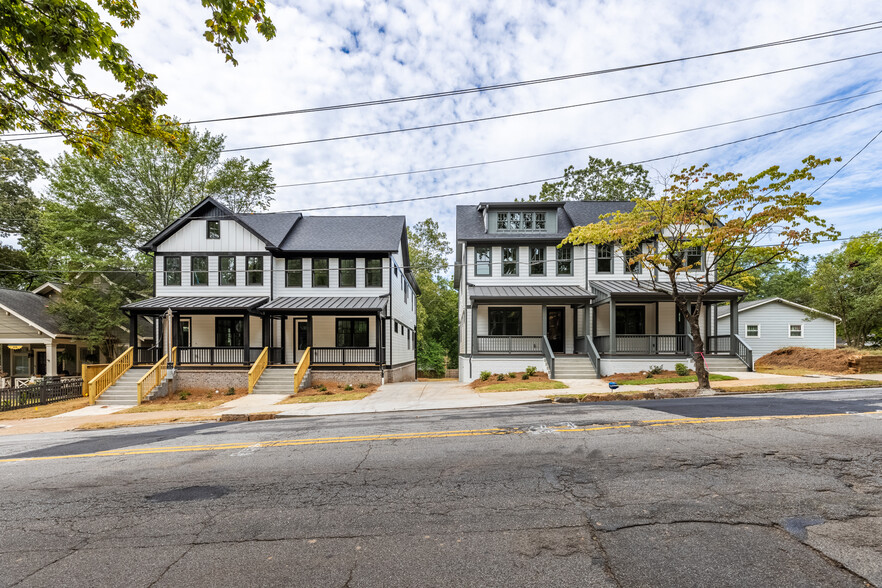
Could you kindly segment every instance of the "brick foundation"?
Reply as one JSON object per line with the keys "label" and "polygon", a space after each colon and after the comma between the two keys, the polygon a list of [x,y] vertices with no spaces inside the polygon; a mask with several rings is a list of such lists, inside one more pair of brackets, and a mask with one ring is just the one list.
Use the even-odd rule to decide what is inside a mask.
{"label": "brick foundation", "polygon": [[403,382],[416,381],[416,366],[415,362],[389,369],[384,370],[385,383]]}
{"label": "brick foundation", "polygon": [[334,383],[343,385],[350,384],[354,386],[362,383],[380,385],[381,383],[381,374],[379,370],[311,370],[311,380],[310,385],[314,386],[324,383]]}
{"label": "brick foundation", "polygon": [[182,370],[178,369],[172,382],[174,392],[185,390],[196,392],[212,391],[217,390],[224,392],[228,391],[231,386],[238,392],[247,391],[248,383],[248,369],[238,370]]}

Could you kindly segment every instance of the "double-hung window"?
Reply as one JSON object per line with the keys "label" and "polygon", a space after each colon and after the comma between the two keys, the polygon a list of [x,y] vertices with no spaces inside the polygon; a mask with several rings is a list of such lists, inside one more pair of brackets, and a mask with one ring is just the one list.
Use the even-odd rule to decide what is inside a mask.
{"label": "double-hung window", "polygon": [[641,254],[640,249],[636,249],[625,252],[625,264],[624,273],[641,274],[642,272],[642,263],[634,258]]}
{"label": "double-hung window", "polygon": [[372,259],[366,259],[365,279],[367,287],[383,287],[383,278],[382,274],[383,270],[382,262],[382,258],[374,258]]}
{"label": "double-hung window", "polygon": [[338,318],[336,321],[336,347],[368,347],[369,329],[368,318]]}
{"label": "double-hung window", "polygon": [[685,265],[690,267],[690,269],[698,269],[701,267],[702,257],[702,250],[700,246],[698,247],[690,247],[686,249],[685,254]]}
{"label": "double-hung window", "polygon": [[329,258],[312,258],[312,287],[329,287]]}
{"label": "double-hung window", "polygon": [[612,273],[613,261],[613,246],[610,244],[601,244],[596,246],[596,271],[598,274],[605,273]]}
{"label": "double-hung window", "polygon": [[760,326],[757,324],[746,324],[746,337],[751,338],[760,338]]}
{"label": "double-hung window", "polygon": [[789,338],[803,338],[803,324],[789,324]]}
{"label": "double-hung window", "polygon": [[356,285],[356,260],[353,258],[340,258],[338,276],[339,281],[338,285],[339,287],[354,288]]}
{"label": "double-hung window", "polygon": [[291,287],[298,288],[303,286],[303,262],[302,258],[294,258],[290,259],[286,259],[286,264],[285,283],[286,287]]}
{"label": "double-hung window", "polygon": [[263,256],[246,256],[246,285],[250,286],[263,285]]}
{"label": "double-hung window", "polygon": [[489,335],[494,336],[518,336],[522,335],[522,308],[491,308],[488,309],[489,331]]}
{"label": "double-hung window", "polygon": [[219,256],[219,285],[227,285],[236,286],[236,258],[233,256]]}
{"label": "double-hung window", "polygon": [[573,249],[571,245],[564,245],[556,249],[557,267],[556,274],[560,276],[563,275],[573,275]]}
{"label": "double-hung window", "polygon": [[474,276],[492,276],[492,251],[491,247],[475,247],[475,263]]}
{"label": "double-hung window", "polygon": [[167,286],[181,286],[181,256],[163,256],[164,269],[164,284]]}
{"label": "double-hung window", "polygon": [[216,220],[208,220],[206,227],[206,235],[207,239],[220,239],[220,221]]}
{"label": "double-hung window", "polygon": [[545,256],[546,250],[544,246],[534,246],[530,248],[530,275],[545,275]]}
{"label": "double-hung window", "polygon": [[502,247],[502,274],[508,276],[514,276],[518,275],[518,247]]}
{"label": "double-hung window", "polygon": [[191,262],[191,285],[196,286],[208,286],[208,256],[192,256],[190,260]]}

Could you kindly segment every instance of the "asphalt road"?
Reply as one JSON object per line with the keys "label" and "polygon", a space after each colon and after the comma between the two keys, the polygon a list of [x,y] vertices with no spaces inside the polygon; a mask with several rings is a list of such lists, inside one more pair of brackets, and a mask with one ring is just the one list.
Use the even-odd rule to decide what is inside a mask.
{"label": "asphalt road", "polygon": [[559,586],[882,586],[882,411],[882,389],[570,405],[550,405],[231,423],[191,424],[0,438],[0,584],[11,586]]}

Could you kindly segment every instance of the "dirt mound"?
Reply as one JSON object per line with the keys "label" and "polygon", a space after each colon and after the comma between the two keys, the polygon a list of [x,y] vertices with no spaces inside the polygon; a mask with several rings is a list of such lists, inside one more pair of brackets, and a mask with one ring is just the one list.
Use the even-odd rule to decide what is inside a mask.
{"label": "dirt mound", "polygon": [[815,371],[835,373],[850,373],[855,371],[854,362],[860,355],[852,349],[814,349],[798,347],[788,347],[774,351],[754,361],[757,367],[785,367],[800,368]]}

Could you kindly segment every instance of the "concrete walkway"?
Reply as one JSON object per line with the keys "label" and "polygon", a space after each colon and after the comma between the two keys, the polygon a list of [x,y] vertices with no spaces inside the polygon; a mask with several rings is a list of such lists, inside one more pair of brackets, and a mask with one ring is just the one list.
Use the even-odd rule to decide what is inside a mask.
{"label": "concrete walkway", "polygon": [[89,417],[109,415],[124,410],[131,408],[136,405],[103,405],[98,404],[91,406],[87,406],[83,408],[56,415],[49,418],[66,418]]}

